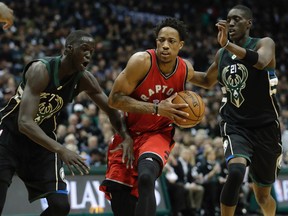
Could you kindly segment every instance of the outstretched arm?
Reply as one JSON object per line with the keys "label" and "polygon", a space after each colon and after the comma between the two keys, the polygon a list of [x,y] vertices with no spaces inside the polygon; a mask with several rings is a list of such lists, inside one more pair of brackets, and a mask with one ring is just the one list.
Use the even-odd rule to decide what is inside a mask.
{"label": "outstretched arm", "polygon": [[13,10],[8,7],[7,5],[2,2],[0,2],[0,22],[6,23],[3,25],[3,29],[5,30],[12,26],[14,21]]}
{"label": "outstretched arm", "polygon": [[122,160],[123,164],[126,160],[127,167],[132,167],[133,161],[134,161],[133,142],[132,138],[130,136],[126,127],[124,117],[121,111],[119,111],[108,106],[108,98],[106,94],[104,93],[97,80],[89,71],[85,72],[80,82],[80,91],[85,91],[98,107],[106,113],[114,129],[120,134],[123,140],[119,147],[123,150]]}
{"label": "outstretched arm", "polygon": [[211,64],[206,72],[194,71],[194,69],[189,61],[185,60],[188,68],[188,74],[187,81],[188,81],[197,86],[202,87],[207,89],[211,88],[217,83],[218,69],[219,49],[214,58],[214,60],[212,64]]}

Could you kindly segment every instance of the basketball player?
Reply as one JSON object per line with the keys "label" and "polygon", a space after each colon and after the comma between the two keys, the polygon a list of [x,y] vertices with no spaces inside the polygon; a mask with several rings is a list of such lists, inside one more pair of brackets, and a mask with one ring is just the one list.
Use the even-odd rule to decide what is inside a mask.
{"label": "basketball player", "polygon": [[[68,35],[66,41],[63,55],[34,60],[27,64],[23,72],[23,80],[20,84],[15,95],[11,99],[6,107],[1,110],[0,139],[0,216],[3,208],[7,191],[15,171],[25,184],[29,193],[29,201],[31,202],[40,198],[46,197],[49,207],[40,216],[61,216],[68,215],[70,209],[62,164],[63,160],[74,176],[73,167],[82,175],[88,173],[89,169],[85,164],[84,159],[74,152],[69,150],[56,141],[56,120],[59,113],[78,93],[83,91],[87,93],[90,97],[101,109],[107,113],[112,124],[125,140],[121,145],[124,149],[123,157],[128,157],[132,159],[133,141],[127,133],[123,123],[121,120],[119,111],[109,108],[107,102],[108,98],[102,90],[93,75],[86,69],[92,57],[95,45],[93,38],[91,35],[81,30],[76,30]],[[128,159],[127,163],[132,163]]]}
{"label": "basketball player", "polygon": [[155,185],[155,181],[160,175],[165,164],[174,145],[173,135],[174,131],[173,121],[176,119],[184,121],[188,114],[179,110],[181,108],[187,107],[187,104],[172,104],[172,100],[176,97],[177,92],[184,90],[186,81],[191,79],[194,74],[194,70],[190,62],[179,57],[178,54],[183,46],[187,30],[183,22],[173,18],[167,18],[155,28],[156,44],[156,49],[151,49],[136,53],[129,58],[126,68],[120,74],[115,81],[111,92],[109,96],[109,105],[114,108],[122,110],[126,113],[126,124],[130,134],[134,141],[134,151],[135,161],[133,169],[128,169],[121,163],[122,153],[119,148],[122,138],[116,135],[112,143],[109,147],[108,156],[108,168],[106,174],[106,179],[101,183],[100,190],[105,192],[107,198],[111,200],[112,209],[115,216],[156,216],[156,202],[154,193]]}
{"label": "basketball player", "polygon": [[253,180],[253,187],[256,199],[261,208],[264,215],[269,216],[275,215],[276,207],[275,201],[270,194],[272,185],[280,169],[282,149],[281,136],[278,118],[279,116],[279,108],[276,99],[276,88],[278,80],[275,73],[275,43],[270,37],[258,38],[249,37],[250,30],[252,26],[252,12],[248,7],[241,5],[237,5],[230,10],[227,16],[227,20],[220,20],[216,25],[218,28],[218,41],[222,48],[217,53],[214,61],[208,69],[207,73],[196,72],[193,78],[193,82],[203,87],[212,87],[217,81],[217,77],[223,92],[222,106],[220,112],[222,117],[221,130],[225,155],[229,173],[221,194],[221,216],[230,216],[234,215],[240,188],[244,177],[246,166],[250,165],[250,174]]}
{"label": "basketball player", "polygon": [[5,24],[2,26],[3,30],[6,30],[12,26],[14,21],[13,10],[8,7],[5,3],[1,2],[0,3],[0,22]]}

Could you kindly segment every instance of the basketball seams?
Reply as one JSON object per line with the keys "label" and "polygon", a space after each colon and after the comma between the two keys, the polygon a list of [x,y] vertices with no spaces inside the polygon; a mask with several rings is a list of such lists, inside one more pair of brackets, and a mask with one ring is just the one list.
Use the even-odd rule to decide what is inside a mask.
{"label": "basketball seams", "polygon": [[185,103],[189,105],[187,106],[189,107],[183,108],[181,110],[190,114],[187,118],[187,120],[188,121],[179,123],[179,126],[185,128],[190,128],[195,126],[203,119],[205,112],[205,104],[203,100],[202,101],[202,97],[195,92],[187,90],[183,90],[185,91],[178,92],[177,96],[171,101],[176,104],[181,104]]}
{"label": "basketball seams", "polygon": [[[189,117],[189,120],[197,122],[199,121],[199,117],[200,109],[197,110],[199,111],[198,116],[191,107],[190,105],[191,103],[187,100],[185,98],[182,94],[184,94],[190,97],[194,97],[195,99],[194,95],[193,95],[188,92],[188,94],[185,90],[185,92],[179,94],[178,92],[178,94],[182,99],[182,100],[188,104],[189,105],[188,109],[189,108],[193,114],[197,119],[190,119]],[[199,107],[199,101],[197,97],[197,103]],[[192,100],[194,99],[189,98]]]}

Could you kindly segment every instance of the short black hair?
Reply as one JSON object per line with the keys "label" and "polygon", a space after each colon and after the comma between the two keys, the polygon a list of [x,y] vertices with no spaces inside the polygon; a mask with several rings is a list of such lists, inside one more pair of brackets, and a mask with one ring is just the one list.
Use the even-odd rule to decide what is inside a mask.
{"label": "short black hair", "polygon": [[93,38],[91,34],[86,32],[82,30],[76,30],[72,32],[67,36],[65,44],[65,47],[67,47],[67,45],[71,45],[82,41],[82,37],[89,37]]}
{"label": "short black hair", "polygon": [[240,5],[240,4],[235,6],[231,9],[229,10],[236,9],[240,10],[244,12],[244,15],[246,19],[253,19],[253,14],[250,8],[244,5]]}
{"label": "short black hair", "polygon": [[160,30],[165,27],[170,27],[176,29],[178,31],[180,38],[181,41],[184,41],[187,35],[188,29],[187,31],[187,27],[184,23],[184,22],[172,17],[167,17],[169,18],[166,18],[159,24],[155,27],[154,32],[156,37],[156,39],[158,35]]}

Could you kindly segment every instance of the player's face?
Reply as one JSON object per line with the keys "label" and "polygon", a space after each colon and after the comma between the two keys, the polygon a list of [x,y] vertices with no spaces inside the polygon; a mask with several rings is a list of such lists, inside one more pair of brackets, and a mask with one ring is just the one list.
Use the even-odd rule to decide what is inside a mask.
{"label": "player's face", "polygon": [[242,10],[237,9],[234,9],[230,10],[227,16],[227,21],[229,29],[228,30],[229,36],[232,41],[238,41],[244,37],[251,27],[252,21],[251,19],[246,19]]}
{"label": "player's face", "polygon": [[93,39],[94,38],[86,37],[82,37],[82,38],[78,44],[73,45],[74,50],[73,55],[73,63],[76,67],[78,71],[85,71],[92,58],[93,53],[95,49],[95,43]]}
{"label": "player's face", "polygon": [[173,61],[175,60],[178,54],[184,43],[183,41],[180,41],[179,33],[176,29],[169,27],[164,27],[159,31],[158,36],[156,40],[157,50],[157,56],[161,62],[168,62]]}

